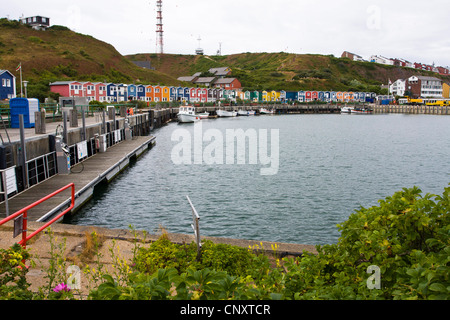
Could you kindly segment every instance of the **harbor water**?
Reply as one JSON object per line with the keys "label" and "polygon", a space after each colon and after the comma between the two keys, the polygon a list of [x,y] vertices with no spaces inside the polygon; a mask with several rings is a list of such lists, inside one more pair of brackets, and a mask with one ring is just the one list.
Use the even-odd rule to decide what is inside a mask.
{"label": "harbor water", "polygon": [[[191,234],[192,213],[186,196],[190,197],[200,216],[200,234],[206,236],[317,245],[336,243],[340,235],[336,225],[344,221],[358,208],[378,205],[378,200],[389,196],[405,187],[417,186],[425,193],[441,194],[450,181],[450,118],[446,116],[389,114],[360,115],[332,114],[304,114],[300,115],[268,115],[201,120],[201,132],[221,132],[225,138],[229,129],[257,132],[260,138],[267,129],[269,152],[274,150],[270,133],[278,131],[278,164],[276,174],[261,175],[261,169],[268,166],[259,162],[255,164],[248,159],[242,164],[224,162],[211,164],[204,160],[200,163],[185,164],[174,161],[174,148],[178,148],[181,140],[173,139],[175,133],[183,131],[195,140],[197,124],[185,124],[171,123],[153,132],[157,142],[156,146],[140,158],[109,184],[98,189],[93,198],[76,215],[65,219],[64,223],[126,229],[132,226],[137,229],[155,232],[161,227],[169,232]],[[203,141],[203,150],[213,142]],[[193,140],[192,160],[196,153]]]}

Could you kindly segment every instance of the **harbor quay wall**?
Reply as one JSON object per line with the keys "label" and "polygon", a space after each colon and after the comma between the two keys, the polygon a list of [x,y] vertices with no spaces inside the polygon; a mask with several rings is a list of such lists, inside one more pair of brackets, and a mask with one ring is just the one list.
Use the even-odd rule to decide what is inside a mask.
{"label": "harbor quay wall", "polygon": [[420,114],[441,115],[450,115],[450,106],[439,106],[417,105],[373,105],[374,113],[391,113],[414,114]]}

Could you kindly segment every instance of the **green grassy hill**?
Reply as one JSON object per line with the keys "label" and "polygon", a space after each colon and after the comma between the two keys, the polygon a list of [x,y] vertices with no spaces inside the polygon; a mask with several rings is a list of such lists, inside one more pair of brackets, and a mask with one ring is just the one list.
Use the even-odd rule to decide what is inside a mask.
{"label": "green grassy hill", "polygon": [[175,85],[179,83],[175,78],[159,72],[137,67],[127,59],[122,56],[113,46],[87,35],[76,33],[63,26],[54,26],[46,31],[37,31],[16,21],[9,21],[5,19],[0,19],[0,69],[6,69],[12,72],[19,80],[19,72],[15,71],[17,66],[22,62],[23,74],[23,79],[30,81],[28,93],[42,99],[49,90],[48,83],[58,80],[103,81],[119,83],[163,83],[167,85]]}

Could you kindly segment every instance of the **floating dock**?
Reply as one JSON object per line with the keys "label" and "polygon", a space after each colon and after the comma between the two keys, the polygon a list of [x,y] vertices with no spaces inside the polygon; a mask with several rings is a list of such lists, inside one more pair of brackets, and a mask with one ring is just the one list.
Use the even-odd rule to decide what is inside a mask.
{"label": "floating dock", "polygon": [[[71,183],[75,183],[75,206],[73,212],[78,209],[92,197],[95,187],[101,183],[110,181],[129,165],[131,159],[137,158],[150,148],[155,144],[155,137],[148,136],[146,137],[136,137],[128,141],[124,141],[109,148],[103,153],[98,153],[73,167],[70,174],[66,175],[57,174],[41,183],[33,186],[27,189],[13,197],[8,199],[9,212],[12,214],[52,193],[57,190]],[[69,189],[28,211],[28,220],[33,221],[43,222],[49,220],[60,212],[69,207],[71,198],[70,189]],[[5,212],[5,202],[0,203],[0,212]]]}

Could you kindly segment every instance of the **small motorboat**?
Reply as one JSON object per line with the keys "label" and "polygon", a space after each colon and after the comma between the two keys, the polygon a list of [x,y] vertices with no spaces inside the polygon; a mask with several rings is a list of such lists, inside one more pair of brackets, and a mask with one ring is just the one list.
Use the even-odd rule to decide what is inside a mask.
{"label": "small motorboat", "polygon": [[368,108],[362,107],[364,108],[355,108],[351,110],[352,115],[353,113],[358,114],[372,114],[373,112],[373,110]]}
{"label": "small motorboat", "polygon": [[208,119],[209,117],[209,113],[207,112],[202,113],[198,114],[198,115],[200,118],[201,119]]}
{"label": "small motorboat", "polygon": [[184,106],[179,108],[179,113],[177,114],[177,118],[180,123],[190,123],[195,122],[200,120],[200,116],[195,113],[195,107],[191,106]]}
{"label": "small motorboat", "polygon": [[237,116],[237,112],[235,111],[229,111],[221,110],[217,110],[217,112],[216,112],[218,117],[235,117]]}
{"label": "small motorboat", "polygon": [[249,112],[250,111],[244,110],[238,110],[238,116],[248,116],[250,115]]}
{"label": "small motorboat", "polygon": [[354,108],[352,107],[344,106],[346,107],[342,107],[341,109],[341,113],[348,114],[350,114]]}
{"label": "small motorboat", "polygon": [[273,109],[271,110],[265,108],[261,108],[263,109],[260,109],[260,114],[274,114],[274,110]]}

